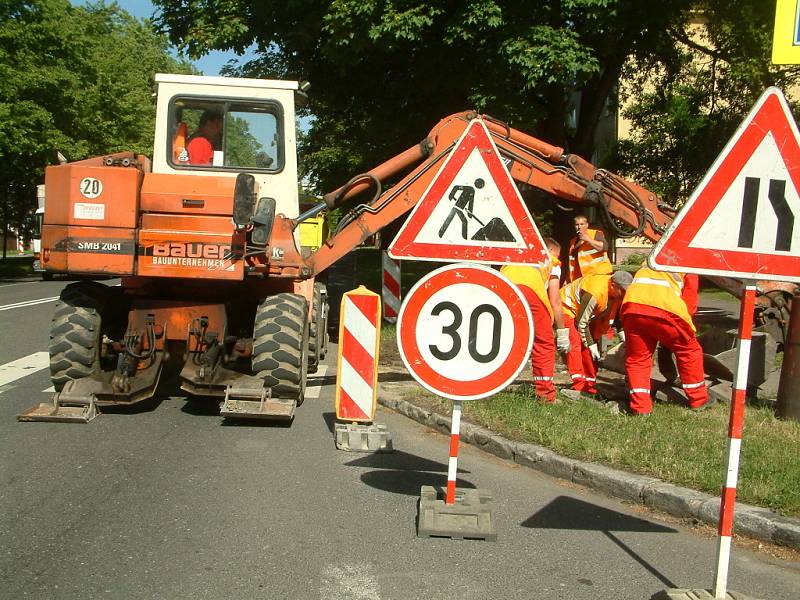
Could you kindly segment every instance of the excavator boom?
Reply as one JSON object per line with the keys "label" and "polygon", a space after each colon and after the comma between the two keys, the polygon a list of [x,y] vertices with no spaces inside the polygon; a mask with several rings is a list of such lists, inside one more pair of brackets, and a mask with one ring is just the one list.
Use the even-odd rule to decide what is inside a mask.
{"label": "excavator boom", "polygon": [[[308,271],[316,275],[366,239],[401,217],[415,206],[471,121],[478,118],[483,120],[513,179],[519,184],[525,184],[575,204],[596,207],[603,215],[607,225],[617,237],[643,236],[657,242],[678,212],[648,190],[606,169],[599,169],[584,159],[513,128],[489,116],[464,111],[444,118],[434,127],[423,141],[371,170],[355,177],[342,187],[325,195],[321,207],[333,208],[368,191],[372,193],[372,199],[357,205],[341,220],[337,232],[317,251],[306,260]],[[760,321],[777,323],[784,336],[787,332],[790,300],[796,290],[796,285],[778,282],[759,282]],[[722,277],[708,277],[719,287],[738,297],[742,296],[742,284],[738,280]],[[403,177],[389,189],[383,189],[384,182]]]}
{"label": "excavator boom", "polygon": [[[373,191],[370,202],[357,205],[343,220],[336,234],[306,261],[313,273],[319,273],[362,241],[397,219],[415,206],[464,131],[473,119],[482,119],[515,181],[544,191],[569,202],[598,207],[617,231],[629,235],[641,235],[657,241],[676,213],[649,191],[606,170],[597,168],[578,156],[565,153],[563,149],[528,135],[488,116],[464,111],[442,119],[422,142],[366,173],[355,177],[344,186],[324,196],[325,205],[332,208],[369,190]],[[402,179],[386,191],[382,189],[383,182],[405,173]],[[617,223],[627,228],[623,231]]]}

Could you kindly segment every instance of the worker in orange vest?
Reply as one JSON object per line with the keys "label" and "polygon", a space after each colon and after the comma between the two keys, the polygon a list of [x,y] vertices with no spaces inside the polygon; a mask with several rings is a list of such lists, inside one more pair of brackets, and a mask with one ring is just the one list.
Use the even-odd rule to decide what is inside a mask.
{"label": "worker in orange vest", "polygon": [[556,390],[553,382],[555,365],[555,346],[553,332],[553,322],[558,329],[558,348],[562,351],[569,351],[568,331],[565,327],[559,292],[559,280],[561,276],[561,264],[558,258],[560,251],[560,244],[551,238],[545,238],[545,243],[551,258],[550,263],[535,265],[506,265],[501,268],[500,272],[516,284],[525,297],[530,307],[534,323],[534,343],[531,355],[533,377],[536,395],[548,404],[556,400]]}
{"label": "worker in orange vest", "polygon": [[570,349],[566,357],[567,367],[571,377],[573,389],[591,394],[596,394],[596,384],[597,364],[601,357],[597,341],[608,331],[610,320],[609,315],[615,314],[628,286],[631,282],[632,276],[623,270],[613,274],[584,276],[564,286],[561,290],[561,298],[565,322],[570,338]]}
{"label": "worker in orange vest", "polygon": [[635,415],[645,415],[651,412],[653,406],[650,387],[653,354],[658,342],[674,353],[683,389],[689,401],[689,408],[696,409],[706,406],[708,401],[703,364],[703,351],[696,337],[696,329],[691,318],[697,307],[698,279],[696,275],[655,271],[645,266],[637,272],[625,295],[620,312],[625,335],[626,371],[629,388],[629,412]]}
{"label": "worker in orange vest", "polygon": [[607,255],[608,246],[603,231],[595,229],[590,229],[588,219],[585,215],[579,214],[574,219],[576,236],[570,240],[569,253],[569,269],[567,281],[571,282],[589,275],[610,275],[613,271],[612,265]]}

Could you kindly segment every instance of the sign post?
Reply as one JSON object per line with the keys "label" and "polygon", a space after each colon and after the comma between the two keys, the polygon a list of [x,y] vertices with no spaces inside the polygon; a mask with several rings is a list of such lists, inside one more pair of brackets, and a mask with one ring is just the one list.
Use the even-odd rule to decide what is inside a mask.
{"label": "sign post", "polygon": [[800,281],[800,136],[784,96],[778,88],[769,88],[761,96],[648,258],[649,265],[656,270],[736,277],[744,281],[744,295],[741,302],[737,363],[731,401],[728,434],[728,447],[718,526],[717,564],[714,581],[714,599],[727,598],[727,582],[732,540],[740,453],[742,441],[756,285],[756,280]]}
{"label": "sign post", "polygon": [[728,434],[728,450],[726,462],[725,479],[722,492],[718,530],[719,535],[717,553],[717,564],[714,587],[714,594],[717,599],[726,597],[727,579],[733,531],[734,514],[745,407],[755,295],[756,287],[754,282],[747,282],[740,310],[737,364],[731,400]]}
{"label": "sign post", "polygon": [[471,489],[456,491],[457,467],[462,402],[485,398],[500,391],[515,379],[528,361],[533,341],[533,325],[528,303],[517,287],[497,271],[481,265],[456,264],[442,267],[422,278],[409,292],[398,316],[398,345],[401,357],[409,372],[423,387],[436,394],[453,400],[447,486],[444,502],[432,486],[423,486],[421,494],[418,535],[464,538],[496,539],[487,492]]}

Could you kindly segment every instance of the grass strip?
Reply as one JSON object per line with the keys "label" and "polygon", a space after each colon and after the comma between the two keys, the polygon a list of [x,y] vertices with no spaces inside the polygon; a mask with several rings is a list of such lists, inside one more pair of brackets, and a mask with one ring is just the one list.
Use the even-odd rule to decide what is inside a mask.
{"label": "grass strip", "polygon": [[[649,418],[643,419],[610,413],[597,402],[590,400],[571,401],[562,397],[560,404],[548,405],[538,403],[531,385],[523,385],[514,391],[502,393],[484,400],[464,403],[464,419],[512,439],[544,446],[566,456],[656,477],[665,481],[715,495],[720,493],[727,452],[728,406],[720,404],[704,412],[694,413],[681,406],[658,404]],[[739,477],[738,499],[743,502],[772,509],[786,516],[800,516],[800,423],[778,420],[770,407],[747,407]],[[406,397],[448,416],[453,403],[420,390]]]}

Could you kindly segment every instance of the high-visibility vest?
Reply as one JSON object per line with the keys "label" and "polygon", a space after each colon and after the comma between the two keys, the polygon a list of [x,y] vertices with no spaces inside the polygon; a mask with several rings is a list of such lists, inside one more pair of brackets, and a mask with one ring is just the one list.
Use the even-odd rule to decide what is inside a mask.
{"label": "high-visibility vest", "polygon": [[607,308],[609,295],[608,286],[611,275],[591,275],[586,277],[581,277],[561,288],[560,292],[564,313],[573,318],[577,318],[578,310],[580,306],[580,292],[585,291],[593,296],[597,302],[597,306],[595,310],[595,314],[600,314]]}
{"label": "high-visibility vest", "polygon": [[[576,237],[571,240],[569,252],[569,260],[570,280],[573,281],[579,277],[583,276],[612,274],[613,268],[611,263],[605,251],[601,250],[595,250],[588,242],[580,241]],[[592,229],[587,229],[586,233],[594,240],[600,230]],[[576,264],[575,252],[576,244],[578,248]]]}
{"label": "high-visibility vest", "polygon": [[553,316],[553,311],[549,301],[546,289],[552,267],[550,263],[540,265],[504,265],[499,271],[517,286],[524,286],[530,289],[542,302],[549,312],[552,320]]}
{"label": "high-visibility vest", "polygon": [[686,304],[682,297],[684,282],[684,275],[679,273],[662,272],[643,267],[635,275],[633,281],[628,288],[622,302],[623,306],[627,303],[635,303],[658,308],[674,314],[688,323],[694,332],[696,330]]}

